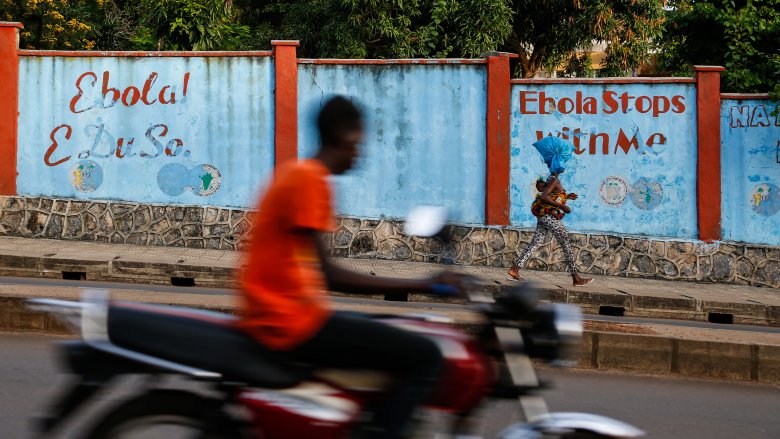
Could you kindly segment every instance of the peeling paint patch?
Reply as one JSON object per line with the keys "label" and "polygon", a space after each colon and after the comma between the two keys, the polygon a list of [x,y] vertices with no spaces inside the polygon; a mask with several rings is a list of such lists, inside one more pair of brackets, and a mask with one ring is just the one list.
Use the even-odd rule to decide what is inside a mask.
{"label": "peeling paint patch", "polygon": [[[366,129],[361,154],[367,159],[346,175],[334,177],[336,212],[362,217],[405,217],[416,204],[442,204],[452,211],[452,221],[470,224],[482,224],[485,215],[486,141],[486,70],[483,65],[452,63],[428,65],[378,63],[374,65],[335,63],[299,64],[298,104],[299,124],[299,157],[314,155],[319,138],[314,121],[325,96],[336,94],[351,96],[360,104],[371,123]],[[513,149],[510,154],[521,154]]]}

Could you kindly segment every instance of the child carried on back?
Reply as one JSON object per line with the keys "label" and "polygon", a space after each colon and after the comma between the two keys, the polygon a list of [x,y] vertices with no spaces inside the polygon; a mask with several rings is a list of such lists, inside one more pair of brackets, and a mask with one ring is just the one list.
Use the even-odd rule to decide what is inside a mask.
{"label": "child carried on back", "polygon": [[550,215],[561,221],[566,214],[558,207],[550,203],[548,200],[551,200],[557,203],[565,206],[567,200],[573,200],[577,199],[577,195],[573,193],[567,194],[565,190],[550,193],[548,197],[543,196],[548,183],[541,176],[536,182],[537,195],[531,206],[531,211],[534,216],[538,218],[542,217],[545,215]]}

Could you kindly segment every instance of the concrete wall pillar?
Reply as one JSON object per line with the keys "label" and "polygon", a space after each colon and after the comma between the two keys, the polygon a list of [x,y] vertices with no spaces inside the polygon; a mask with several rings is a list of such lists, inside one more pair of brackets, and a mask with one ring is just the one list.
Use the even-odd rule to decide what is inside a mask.
{"label": "concrete wall pillar", "polygon": [[0,195],[16,195],[17,163],[18,114],[19,82],[19,58],[18,54],[19,42],[19,32],[23,27],[21,23],[13,22],[0,22],[0,96],[4,100],[0,106],[0,158]]}
{"label": "concrete wall pillar", "polygon": [[721,167],[720,74],[725,68],[718,66],[694,66],[697,91],[697,144],[698,150],[697,173],[697,204],[699,239],[709,242],[720,240],[722,232],[721,227]]}
{"label": "concrete wall pillar", "polygon": [[486,156],[485,225],[510,225],[510,158],[511,82],[510,59],[518,55],[496,51],[483,55],[487,60],[487,87]]}
{"label": "concrete wall pillar", "polygon": [[275,167],[289,160],[297,160],[298,156],[298,68],[297,52],[298,41],[272,40],[275,71],[274,79],[275,125]]}

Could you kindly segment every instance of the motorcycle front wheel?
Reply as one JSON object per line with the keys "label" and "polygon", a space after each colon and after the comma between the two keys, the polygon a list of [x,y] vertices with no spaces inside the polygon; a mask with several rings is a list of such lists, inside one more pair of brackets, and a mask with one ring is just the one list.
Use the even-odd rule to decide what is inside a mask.
{"label": "motorcycle front wheel", "polygon": [[110,412],[86,435],[84,439],[237,439],[252,439],[247,435],[225,415],[220,412],[213,402],[192,393],[175,390],[154,390],[124,402]]}
{"label": "motorcycle front wheel", "polygon": [[566,433],[560,436],[560,439],[604,439],[609,437],[594,432],[582,430],[575,430],[569,433]]}

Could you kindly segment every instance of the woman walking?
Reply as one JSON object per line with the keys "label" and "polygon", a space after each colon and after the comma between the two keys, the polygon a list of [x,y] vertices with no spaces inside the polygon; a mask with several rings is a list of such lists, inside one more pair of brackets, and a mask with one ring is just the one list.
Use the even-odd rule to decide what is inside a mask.
{"label": "woman walking", "polygon": [[515,280],[523,280],[519,275],[520,268],[524,265],[532,253],[541,246],[550,233],[554,236],[563,250],[567,266],[572,277],[574,287],[589,284],[594,279],[581,277],[577,271],[567,231],[561,220],[567,214],[571,212],[571,208],[566,205],[567,200],[574,200],[578,198],[575,193],[567,194],[558,178],[559,174],[565,171],[565,162],[570,159],[574,149],[573,145],[557,137],[547,137],[535,143],[534,147],[540,152],[546,165],[550,170],[550,176],[545,180],[540,178],[536,183],[538,193],[531,207],[532,213],[537,219],[537,226],[531,242],[509,270],[508,275]]}

